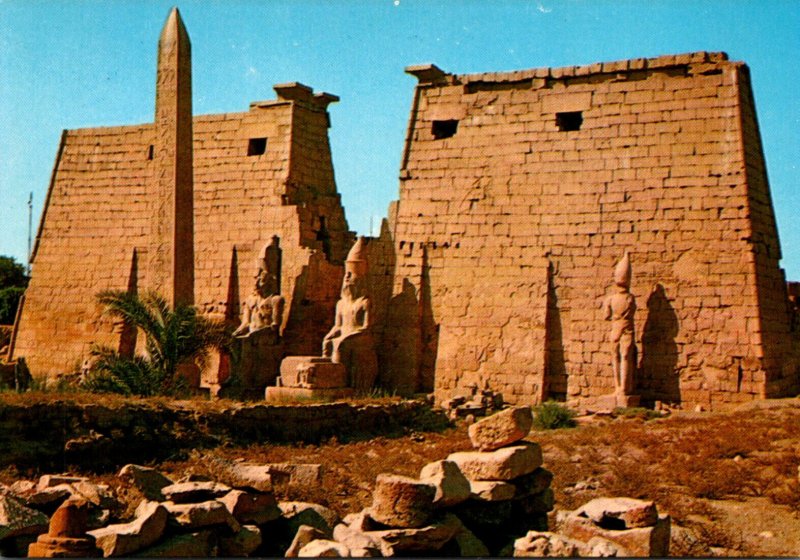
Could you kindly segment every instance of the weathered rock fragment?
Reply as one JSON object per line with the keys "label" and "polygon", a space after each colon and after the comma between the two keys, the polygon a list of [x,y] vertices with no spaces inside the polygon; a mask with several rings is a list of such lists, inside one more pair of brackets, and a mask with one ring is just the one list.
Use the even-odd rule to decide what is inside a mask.
{"label": "weathered rock fragment", "polygon": [[159,501],[165,499],[161,491],[165,487],[174,484],[172,480],[156,470],[151,468],[133,464],[127,464],[119,471],[118,476],[121,479],[129,482],[134,486],[149,500],[154,500]]}
{"label": "weathered rock fragment", "polygon": [[319,539],[311,542],[303,547],[298,553],[298,557],[351,557],[350,550],[344,545],[331,540]]}
{"label": "weathered rock fragment", "polygon": [[172,484],[161,489],[161,492],[166,499],[176,504],[191,503],[199,503],[223,496],[231,490],[228,486],[212,481],[205,481],[203,482],[185,482]]}
{"label": "weathered rock fragment", "polygon": [[136,510],[134,520],[128,523],[111,525],[88,532],[95,538],[98,547],[102,550],[104,557],[119,556],[125,556],[154,544],[162,535],[166,526],[169,515],[166,508],[157,502],[153,501],[142,501]]}
{"label": "weathered rock fragment", "polygon": [[[285,557],[289,558],[293,558],[297,557],[300,550],[306,545],[315,540],[324,540],[326,537],[325,533],[314,527],[307,525],[301,525],[298,529],[291,544],[284,554]],[[334,536],[334,540],[341,542],[337,539]]]}
{"label": "weathered rock fragment", "polygon": [[36,535],[44,533],[48,530],[48,517],[39,511],[26,507],[17,499],[9,495],[0,494],[0,540],[23,535]]}
{"label": "weathered rock fragment", "polygon": [[225,526],[232,533],[238,533],[241,528],[239,523],[228,510],[225,505],[218,501],[212,500],[199,503],[187,504],[176,504],[170,501],[162,503],[169,513],[171,522],[183,529],[194,529],[217,525]]}
{"label": "weathered rock fragment", "polygon": [[470,483],[454,462],[443,460],[427,464],[420,472],[420,481],[433,484],[436,490],[433,502],[434,507],[440,508],[452,506],[465,500],[470,497]]}
{"label": "weathered rock fragment", "polygon": [[526,536],[519,538],[514,541],[513,557],[534,557],[538,558],[547,557],[579,557],[585,543],[550,532],[529,531]]}
{"label": "weathered rock fragment", "polygon": [[248,556],[258,548],[262,541],[262,536],[261,531],[256,525],[243,525],[238,533],[231,536],[223,536],[219,537],[218,541],[219,555],[226,557],[244,557]]}
{"label": "weathered rock fragment", "polygon": [[658,519],[658,512],[654,502],[624,497],[614,498],[597,498],[585,504],[575,511],[575,515],[587,517],[601,527],[619,529],[628,529],[638,527],[647,527],[655,525]]}
{"label": "weathered rock fragment", "polygon": [[481,451],[491,451],[508,446],[526,437],[532,428],[532,413],[530,407],[524,406],[507,409],[487,417],[471,425],[468,430],[473,447]]}
{"label": "weathered rock fragment", "polygon": [[240,523],[249,523],[260,525],[276,519],[281,516],[281,511],[272,493],[259,493],[247,492],[239,490],[232,490],[224,496],[218,499]]}
{"label": "weathered rock fragment", "polygon": [[36,542],[29,545],[28,556],[49,558],[62,557],[99,557],[102,553],[95,545],[95,538],[86,534],[86,528],[88,521],[89,503],[77,498],[70,498],[57,509],[50,520],[48,534],[39,536]]}
{"label": "weathered rock fragment", "polygon": [[460,452],[449,455],[447,460],[455,462],[466,477],[471,480],[498,480],[509,481],[532,472],[541,465],[543,460],[540,446],[535,443],[524,443],[526,444],[502,448],[491,452]]}
{"label": "weathered rock fragment", "polygon": [[437,490],[434,485],[399,475],[379,474],[376,480],[372,506],[370,512],[372,519],[391,527],[410,528],[423,527],[430,518],[433,508],[433,500]]}

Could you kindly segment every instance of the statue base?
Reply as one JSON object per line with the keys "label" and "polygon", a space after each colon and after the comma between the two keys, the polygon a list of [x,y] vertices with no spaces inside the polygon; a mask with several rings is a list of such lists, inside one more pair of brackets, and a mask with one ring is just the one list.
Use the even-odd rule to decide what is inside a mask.
{"label": "statue base", "polygon": [[324,401],[345,398],[353,396],[354,390],[350,388],[343,387],[331,388],[320,388],[288,387],[277,386],[275,387],[267,387],[265,394],[265,401],[275,403],[310,400],[319,400]]}
{"label": "statue base", "polygon": [[280,377],[277,384],[280,387],[298,387],[312,389],[321,389],[344,388],[348,387],[347,378],[347,370],[344,364],[332,362],[329,358],[314,356],[294,356],[283,359],[280,366]]}
{"label": "statue base", "polygon": [[613,393],[608,395],[604,395],[597,398],[596,403],[597,408],[602,411],[612,411],[616,408],[634,408],[640,405],[640,395],[625,395]]}

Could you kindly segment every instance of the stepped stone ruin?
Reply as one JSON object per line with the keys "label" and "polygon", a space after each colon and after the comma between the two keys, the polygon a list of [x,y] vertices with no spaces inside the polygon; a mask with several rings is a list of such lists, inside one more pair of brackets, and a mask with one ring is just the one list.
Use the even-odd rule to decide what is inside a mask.
{"label": "stepped stone ruin", "polygon": [[[375,383],[397,393],[433,392],[440,403],[475,387],[501,394],[508,403],[535,403],[551,398],[589,409],[607,404],[609,395],[712,409],[741,401],[798,394],[800,382],[796,305],[789,300],[748,67],[720,52],[700,52],[568,67],[463,75],[448,73],[431,64],[406,68],[417,80],[401,162],[399,199],[391,204],[379,237],[363,239],[370,331],[377,367]],[[347,225],[331,166],[328,105],[339,98],[296,83],[276,85],[277,100],[254,102],[246,112],[196,116],[191,114],[191,61],[188,35],[176,10],[170,15],[159,43],[155,123],[63,131],[33,254],[31,279],[5,356],[11,364],[24,357],[34,378],[74,373],[95,344],[109,345],[131,355],[141,343],[132,329],[102,316],[94,297],[100,290],[161,291],[173,302],[193,302],[202,312],[236,327],[242,324],[241,306],[252,289],[251,265],[277,235],[283,256],[278,282],[284,305],[263,372],[219,355],[196,382],[215,390],[236,380],[255,396],[274,383],[282,357],[316,356],[335,319],[346,258],[356,238]],[[627,293],[637,302],[623,366],[634,386],[618,389],[603,306],[618,258],[627,253],[635,271]]]}

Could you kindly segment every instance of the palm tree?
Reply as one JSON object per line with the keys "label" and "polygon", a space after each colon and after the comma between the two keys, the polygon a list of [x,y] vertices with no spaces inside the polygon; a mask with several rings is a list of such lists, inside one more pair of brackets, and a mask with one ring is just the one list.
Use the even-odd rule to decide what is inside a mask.
{"label": "palm tree", "polygon": [[210,347],[224,348],[228,345],[229,336],[223,323],[212,321],[198,314],[194,306],[179,304],[172,310],[164,297],[151,291],[140,296],[124,291],[109,290],[97,294],[97,301],[105,306],[104,314],[114,316],[141,330],[145,336],[145,356],[126,357],[107,347],[96,348],[93,352],[96,359],[92,373],[83,385],[90,389],[142,395],[171,393],[180,387],[180,381],[175,375],[182,364],[195,363],[201,368],[205,365]]}

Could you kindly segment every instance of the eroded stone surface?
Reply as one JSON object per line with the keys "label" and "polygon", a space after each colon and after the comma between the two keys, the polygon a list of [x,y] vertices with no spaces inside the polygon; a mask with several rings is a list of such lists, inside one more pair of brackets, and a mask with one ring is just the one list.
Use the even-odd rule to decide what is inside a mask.
{"label": "eroded stone surface", "polygon": [[574,514],[585,517],[590,519],[600,526],[606,528],[612,528],[627,529],[639,527],[647,527],[655,525],[658,520],[658,514],[655,502],[624,497],[617,497],[613,498],[597,498],[581,506]]}
{"label": "eroded stone surface", "polygon": [[589,518],[569,512],[562,515],[559,530],[565,536],[586,542],[595,537],[601,537],[620,547],[621,555],[627,556],[644,557],[652,556],[657,557],[667,557],[669,552],[671,519],[667,516],[662,514],[654,526],[620,530],[604,529]]}
{"label": "eroded stone surface", "polygon": [[282,516],[288,521],[290,529],[295,531],[302,525],[308,525],[316,528],[322,531],[327,535],[332,535],[332,529],[339,521],[339,516],[332,510],[321,505],[307,502],[279,502],[278,506],[282,512]]}
{"label": "eroded stone surface", "polygon": [[176,504],[170,501],[162,503],[169,513],[171,521],[184,529],[195,529],[215,525],[221,525],[227,527],[231,533],[238,533],[241,527],[239,523],[231,514],[223,503],[214,500],[199,503],[183,504]]}
{"label": "eroded stone surface", "polygon": [[391,527],[415,528],[424,526],[430,517],[433,509],[433,500],[436,493],[436,487],[432,484],[402,476],[387,474],[379,474],[376,480],[370,516],[377,521]]}
{"label": "eroded stone surface", "polygon": [[420,473],[420,481],[433,484],[436,489],[433,505],[438,508],[451,506],[466,500],[470,495],[470,483],[463,474],[456,464],[451,461],[443,460],[430,463],[423,468]]}
{"label": "eroded stone surface", "polygon": [[36,510],[26,507],[17,499],[9,495],[0,494],[0,540],[21,535],[34,535],[43,533],[47,531],[49,521],[47,516]]}
{"label": "eroded stone surface", "polygon": [[473,447],[481,451],[492,451],[512,444],[523,439],[531,430],[533,418],[530,407],[522,406],[504,410],[483,419],[469,426],[468,432]]}
{"label": "eroded stone surface", "polygon": [[132,464],[127,464],[118,472],[118,477],[131,483],[149,500],[161,500],[165,499],[161,491],[165,487],[174,484],[172,480],[153,468]]}
{"label": "eroded stone surface", "polygon": [[351,557],[350,550],[344,545],[334,541],[322,539],[318,539],[311,542],[304,546],[298,553],[298,557]]}
{"label": "eroded stone surface", "polygon": [[[301,525],[298,529],[291,544],[284,554],[285,557],[290,558],[297,557],[300,550],[306,545],[315,540],[324,540],[327,535],[322,531],[314,527],[307,525]],[[334,530],[334,540],[341,542],[340,540],[335,537],[335,528]]]}
{"label": "eroded stone surface", "polygon": [[252,523],[258,525],[263,524],[281,517],[281,511],[274,497],[271,493],[261,493],[247,492],[239,490],[232,490],[224,496],[218,499],[239,522],[244,523]]}
{"label": "eroded stone surface", "polygon": [[166,508],[157,502],[153,501],[143,501],[137,508],[134,520],[128,523],[110,525],[106,527],[88,532],[95,538],[98,547],[102,549],[104,557],[128,555],[154,544],[162,535],[166,526],[169,515]]}
{"label": "eroded stone surface", "polygon": [[467,478],[471,480],[499,480],[508,481],[532,472],[541,465],[543,460],[540,446],[535,443],[526,443],[526,444],[503,448],[490,452],[460,452],[449,455],[447,459],[456,463]]}
{"label": "eroded stone surface", "polygon": [[163,487],[161,491],[165,498],[170,501],[177,504],[188,503],[200,503],[214,498],[221,497],[228,493],[231,489],[227,486],[213,481],[197,481],[195,482],[182,482]]}
{"label": "eroded stone surface", "polygon": [[525,536],[515,540],[513,557],[579,557],[585,543],[550,532],[529,531]]}
{"label": "eroded stone surface", "polygon": [[476,481],[470,481],[471,497],[474,499],[486,501],[502,501],[514,498],[516,491],[516,487],[509,482],[492,480],[490,481]]}
{"label": "eroded stone surface", "polygon": [[221,536],[218,541],[219,555],[227,557],[244,557],[248,556],[258,548],[262,542],[262,533],[259,527],[252,525],[242,525],[241,529],[232,536]]}

